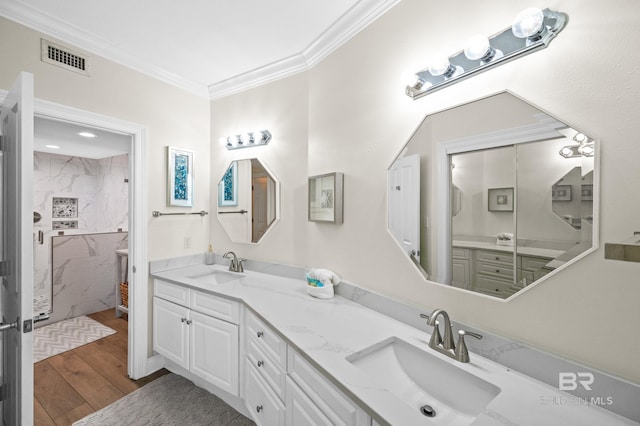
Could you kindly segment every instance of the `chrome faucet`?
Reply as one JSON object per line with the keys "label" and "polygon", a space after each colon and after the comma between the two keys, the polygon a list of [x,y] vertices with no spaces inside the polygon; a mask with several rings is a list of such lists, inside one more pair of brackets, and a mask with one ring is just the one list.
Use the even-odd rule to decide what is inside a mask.
{"label": "chrome faucet", "polygon": [[[458,341],[456,345],[453,339],[451,322],[448,313],[442,309],[435,309],[431,315],[420,314],[421,318],[427,319],[427,324],[434,327],[429,343],[429,347],[443,354],[460,362],[469,363],[469,358],[468,349],[465,342],[464,336],[469,335],[478,339],[482,339],[482,335],[468,331],[462,330],[458,330]],[[444,339],[439,331],[439,323],[436,318],[441,315],[444,320]]]}
{"label": "chrome faucet", "polygon": [[229,267],[229,271],[236,272],[244,272],[243,264],[241,263],[246,259],[239,259],[233,251],[228,251],[222,256],[225,258],[230,259],[229,255],[233,256],[232,257],[230,261]]}

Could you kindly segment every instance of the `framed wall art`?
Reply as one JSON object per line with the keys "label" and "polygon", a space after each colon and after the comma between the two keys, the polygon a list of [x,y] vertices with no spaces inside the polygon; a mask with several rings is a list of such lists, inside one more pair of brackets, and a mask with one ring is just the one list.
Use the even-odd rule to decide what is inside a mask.
{"label": "framed wall art", "polygon": [[552,185],[552,201],[572,201],[572,185]]}
{"label": "framed wall art", "polygon": [[237,161],[233,161],[219,182],[218,191],[218,207],[237,206],[238,204],[238,192]]}
{"label": "framed wall art", "polygon": [[339,224],[343,224],[343,174],[334,172],[327,174],[310,177],[308,179],[308,220],[314,222],[321,222]]}
{"label": "framed wall art", "polygon": [[514,187],[509,187],[507,188],[498,188],[488,189],[488,211],[493,212],[514,212]]}
{"label": "framed wall art", "polygon": [[193,184],[194,180],[193,171],[193,152],[169,146],[167,149],[167,205],[172,206],[193,207]]}

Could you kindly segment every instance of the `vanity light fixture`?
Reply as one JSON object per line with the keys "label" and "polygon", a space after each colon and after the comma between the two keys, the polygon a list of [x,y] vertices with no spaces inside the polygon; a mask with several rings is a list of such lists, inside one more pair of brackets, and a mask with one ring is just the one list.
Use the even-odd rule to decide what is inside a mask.
{"label": "vanity light fixture", "polygon": [[267,130],[258,130],[250,132],[231,136],[222,139],[227,149],[230,150],[264,145],[268,144],[272,137],[271,133]]}
{"label": "vanity light fixture", "polygon": [[585,157],[593,157],[594,153],[594,141],[587,136],[582,133],[576,133],[572,139],[578,144],[564,146],[559,152],[560,155],[566,158],[572,158],[584,156]]}
{"label": "vanity light fixture", "polygon": [[476,35],[468,39],[466,47],[462,50],[450,56],[435,60],[424,69],[415,73],[415,79],[405,88],[405,93],[414,100],[484,71],[494,66],[505,63],[547,47],[551,41],[564,27],[567,21],[567,14],[546,9],[529,8],[517,15],[512,26],[492,36]]}

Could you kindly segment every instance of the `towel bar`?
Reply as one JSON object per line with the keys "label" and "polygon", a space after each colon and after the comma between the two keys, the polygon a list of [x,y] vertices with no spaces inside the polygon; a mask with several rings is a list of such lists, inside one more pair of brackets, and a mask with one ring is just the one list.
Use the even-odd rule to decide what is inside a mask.
{"label": "towel bar", "polygon": [[199,212],[190,212],[170,213],[164,213],[157,211],[153,211],[152,214],[153,217],[157,217],[169,215],[198,215],[203,216],[208,215],[208,212],[207,212],[203,210]]}
{"label": "towel bar", "polygon": [[248,213],[248,211],[243,209],[244,210],[234,211],[223,211],[217,213],[219,214],[244,214]]}

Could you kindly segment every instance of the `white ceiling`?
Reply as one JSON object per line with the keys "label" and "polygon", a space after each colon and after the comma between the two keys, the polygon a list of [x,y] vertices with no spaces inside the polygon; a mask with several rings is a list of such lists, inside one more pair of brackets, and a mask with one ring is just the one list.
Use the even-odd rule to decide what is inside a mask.
{"label": "white ceiling", "polygon": [[[131,143],[131,136],[68,122],[59,121],[35,116],[34,121],[34,151],[45,152],[55,154],[95,159],[99,159],[128,153]],[[81,132],[90,132],[96,136],[88,139],[77,134]],[[58,148],[47,147],[47,145],[57,146]]]}
{"label": "white ceiling", "polygon": [[0,0],[0,15],[16,21],[83,49],[123,64],[203,96],[208,96],[213,99],[243,90],[310,68],[399,1],[399,0],[194,0],[180,2],[173,0],[120,0],[98,1],[76,0]]}

